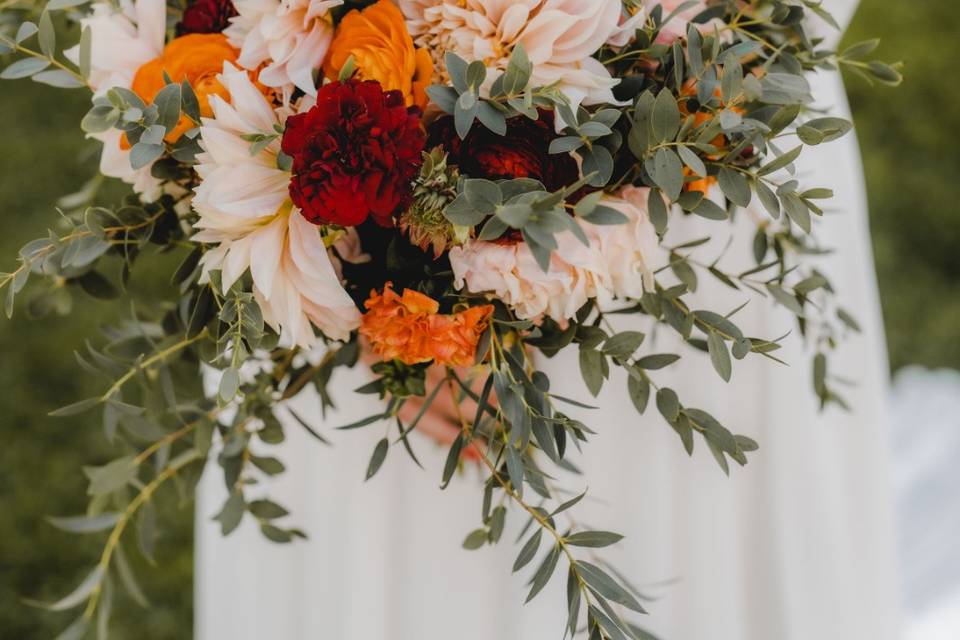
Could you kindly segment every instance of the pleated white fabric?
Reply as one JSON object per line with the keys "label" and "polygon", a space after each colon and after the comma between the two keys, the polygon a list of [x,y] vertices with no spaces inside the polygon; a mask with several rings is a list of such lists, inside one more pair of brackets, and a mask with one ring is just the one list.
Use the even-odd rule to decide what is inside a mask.
{"label": "pleated white fabric", "polygon": [[[640,624],[666,640],[891,640],[899,635],[885,407],[887,370],[869,237],[860,158],[853,135],[843,141],[806,150],[800,169],[805,184],[834,188],[837,196],[816,232],[824,245],[841,249],[817,262],[863,327],[831,359],[831,372],[857,382],[844,392],[854,410],[820,412],[811,392],[810,347],[794,332],[778,355],[791,364],[783,367],[753,356],[735,364],[732,383],[723,384],[702,355],[686,352],[682,362],[659,373],[658,380],[679,390],[684,404],[708,410],[734,431],[752,436],[762,445],[748,466],[723,476],[702,441],[690,460],[675,434],[653,411],[640,418],[628,398],[624,376],[616,371],[596,402],[599,411],[570,411],[598,432],[577,460],[585,478],[563,480],[572,491],[590,487],[590,497],[577,508],[579,521],[628,536],[610,554],[633,582],[655,597]],[[300,415],[317,417],[318,428],[335,440],[333,448],[319,445],[293,423],[276,453],[288,465],[286,474],[250,489],[249,496],[268,495],[292,510],[291,524],[302,525],[311,539],[286,546],[267,543],[249,518],[226,540],[211,520],[226,495],[215,468],[202,481],[197,513],[196,637],[202,640],[306,639],[381,640],[553,640],[563,637],[564,600],[562,572],[535,601],[524,607],[525,577],[509,575],[516,549],[509,541],[524,519],[516,511],[501,546],[465,553],[460,542],[480,522],[480,475],[470,469],[444,492],[437,488],[445,452],[419,436],[413,443],[427,470],[416,468],[399,446],[393,447],[381,472],[367,484],[362,481],[367,462],[385,427],[335,433],[331,428],[370,415],[376,409],[367,398],[348,395],[370,375],[358,370],[337,374],[332,387],[340,389],[341,409],[321,421],[317,398],[306,393],[296,401]],[[754,301],[736,317],[747,335],[774,337],[794,328],[789,316],[766,301]],[[688,218],[675,224],[670,239],[716,235],[697,255],[710,262],[723,248],[732,230],[722,225]],[[541,363],[559,394],[584,399],[575,352]],[[843,86],[836,75],[813,78],[820,105],[848,116]],[[695,299],[703,308],[732,308],[746,298],[705,280]],[[732,271],[749,263],[748,238],[732,247],[722,264]],[[648,338],[659,351],[677,347],[665,334]],[[754,224],[742,215],[740,231]]]}

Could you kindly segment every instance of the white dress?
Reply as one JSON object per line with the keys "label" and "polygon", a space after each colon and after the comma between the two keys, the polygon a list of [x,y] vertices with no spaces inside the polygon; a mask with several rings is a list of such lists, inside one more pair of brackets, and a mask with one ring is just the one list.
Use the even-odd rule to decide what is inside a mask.
{"label": "white dress", "polygon": [[[641,419],[627,397],[624,376],[616,372],[597,400],[600,411],[570,412],[598,431],[576,462],[584,469],[591,497],[576,508],[581,522],[626,534],[626,540],[608,551],[633,582],[655,598],[639,623],[664,640],[892,640],[899,635],[885,407],[887,368],[871,254],[861,164],[855,138],[805,150],[801,170],[806,184],[834,188],[837,196],[816,231],[823,244],[841,249],[819,263],[864,329],[844,343],[830,365],[837,374],[857,381],[845,394],[854,411],[819,411],[811,390],[810,354],[796,332],[778,354],[790,367],[751,357],[735,363],[732,383],[725,385],[695,353],[657,377],[680,391],[685,404],[707,409],[734,431],[752,436],[762,448],[726,479],[701,441],[691,461],[674,433],[653,410]],[[358,369],[334,378],[343,406],[317,428],[336,442],[332,448],[318,444],[294,424],[278,452],[288,471],[259,490],[291,509],[290,525],[305,528],[310,540],[281,546],[264,540],[249,516],[235,533],[224,540],[212,518],[226,497],[218,468],[204,476],[197,512],[196,637],[202,640],[441,640],[560,640],[565,616],[562,571],[531,604],[522,607],[528,575],[509,574],[517,549],[509,530],[499,546],[470,552],[460,549],[464,536],[480,524],[480,474],[469,471],[440,492],[439,480],[445,452],[424,438],[413,443],[427,470],[417,469],[400,446],[392,447],[383,469],[368,484],[363,479],[369,457],[384,427],[342,432],[331,429],[374,413],[368,399],[349,395],[369,375]],[[747,334],[774,338],[794,327],[789,316],[759,299],[737,317]],[[560,394],[585,399],[574,352],[542,364]],[[835,114],[848,114],[840,77],[828,74],[814,78],[814,95]],[[702,249],[704,259],[723,248],[729,228],[689,219],[675,225],[673,238],[715,233],[717,242]],[[736,306],[742,299],[705,281],[696,298],[709,308]],[[748,261],[749,249],[734,246],[725,265],[732,270]],[[316,397],[299,397],[299,415],[320,416]],[[852,1],[835,11],[842,20],[852,14]],[[522,514],[511,512],[512,531],[522,524]]]}

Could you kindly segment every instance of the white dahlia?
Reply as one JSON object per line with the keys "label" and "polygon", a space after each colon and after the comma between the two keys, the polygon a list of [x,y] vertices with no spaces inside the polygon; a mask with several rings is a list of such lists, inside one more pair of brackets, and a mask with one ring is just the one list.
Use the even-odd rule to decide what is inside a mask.
{"label": "white dahlia", "polygon": [[636,299],[655,287],[652,266],[666,261],[646,209],[648,189],[627,187],[614,196],[604,198],[603,204],[618,210],[628,218],[623,225],[600,226],[579,222],[590,242],[586,247],[569,231],[557,234],[558,248],[552,254],[549,269],[543,272],[525,243],[507,244],[477,241],[451,249],[449,254],[457,288],[476,293],[488,292],[503,300],[521,319],[533,319],[546,315],[558,321],[570,320],[589,299],[596,299],[602,307],[616,299]]}
{"label": "white dahlia", "polygon": [[442,56],[450,50],[468,61],[481,60],[490,70],[504,70],[515,46],[522,44],[534,66],[533,85],[557,84],[574,105],[613,102],[612,89],[618,82],[592,55],[619,31],[622,9],[622,0],[398,0],[416,44],[431,51],[438,68],[442,69]]}
{"label": "white dahlia", "polygon": [[198,155],[197,171],[202,181],[195,191],[193,206],[200,216],[194,241],[218,245],[205,253],[202,260],[204,278],[208,278],[210,271],[220,270],[224,288],[228,288],[249,269],[254,283],[254,292],[267,322],[279,332],[285,343],[309,347],[316,342],[315,326],[331,339],[346,339],[359,324],[360,314],[352,300],[343,288],[319,228],[305,220],[289,200],[288,189],[291,174],[276,165],[281,142],[276,138],[255,155],[251,155],[251,144],[244,136],[275,133],[274,126],[283,122],[291,110],[273,108],[251,81],[248,74],[226,63],[220,79],[232,98],[229,103],[215,95],[210,100],[215,117],[202,119],[201,142],[204,152]]}
{"label": "white dahlia", "polygon": [[343,0],[233,0],[238,14],[224,32],[232,45],[240,49],[239,63],[247,69],[256,69],[264,64],[258,79],[265,86],[287,89],[296,86],[309,95],[316,95],[313,73],[322,64],[334,35],[334,30],[330,10],[343,4]]}
{"label": "white dahlia", "polygon": [[[130,89],[137,71],[142,65],[161,55],[165,44],[166,22],[166,0],[121,0],[117,2],[102,1],[93,4],[91,14],[81,19],[81,28],[89,26],[91,35],[91,63],[89,83],[96,95],[102,95],[114,87]],[[117,129],[89,135],[104,144],[100,164],[101,174],[117,178],[133,185],[135,191],[146,200],[153,200],[161,195],[161,182],[151,175],[151,165],[135,171],[130,164],[130,151],[121,145],[122,132]],[[79,58],[79,46],[65,51],[66,57],[76,63]]]}

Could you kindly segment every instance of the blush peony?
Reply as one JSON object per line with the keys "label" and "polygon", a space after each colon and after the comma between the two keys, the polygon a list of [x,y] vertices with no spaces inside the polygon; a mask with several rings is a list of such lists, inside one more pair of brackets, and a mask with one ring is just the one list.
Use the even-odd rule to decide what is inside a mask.
{"label": "blush peony", "polygon": [[425,136],[420,125],[420,109],[406,107],[403,95],[400,91],[384,91],[378,82],[350,80],[343,83],[334,82],[321,87],[314,107],[305,113],[291,116],[287,121],[281,147],[293,160],[293,175],[289,188],[291,197],[307,219],[315,224],[327,223],[349,226],[359,225],[371,216],[380,226],[392,226],[394,217],[409,205],[415,177],[421,167]]}

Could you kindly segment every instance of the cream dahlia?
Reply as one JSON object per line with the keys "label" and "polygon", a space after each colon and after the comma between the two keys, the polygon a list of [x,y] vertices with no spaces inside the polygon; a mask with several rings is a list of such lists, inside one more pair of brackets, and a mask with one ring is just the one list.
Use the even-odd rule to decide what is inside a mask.
{"label": "cream dahlia", "polygon": [[235,0],[234,5],[238,13],[224,32],[232,44],[240,49],[239,63],[247,69],[255,69],[263,65],[258,78],[261,83],[270,87],[286,89],[288,94],[294,85],[309,95],[317,95],[313,72],[320,67],[333,40],[334,32],[330,10],[343,4],[343,0]]}
{"label": "cream dahlia", "polygon": [[276,139],[252,156],[249,135],[275,133],[275,125],[281,124],[291,112],[288,108],[273,109],[245,72],[225,64],[221,80],[231,96],[230,103],[216,95],[210,98],[215,117],[202,119],[201,142],[204,152],[198,155],[197,171],[203,180],[195,191],[193,206],[200,215],[194,240],[217,245],[205,253],[202,259],[204,278],[213,270],[221,270],[224,289],[229,287],[249,269],[254,283],[254,292],[267,322],[276,329],[287,344],[310,346],[316,342],[315,326],[331,339],[346,339],[359,324],[360,313],[342,286],[319,227],[307,222],[289,199],[290,173],[276,166],[281,143]]}
{"label": "cream dahlia", "polygon": [[[94,2],[91,15],[81,19],[81,28],[89,27],[91,35],[91,61],[89,83],[97,96],[115,87],[130,89],[134,78],[140,67],[161,55],[164,48],[166,28],[166,4],[164,0],[121,0],[117,2]],[[103,143],[100,165],[101,172],[106,176],[118,178],[133,185],[135,191],[148,201],[156,199],[161,193],[161,182],[151,175],[151,166],[136,170],[131,167],[129,146],[121,144],[122,132],[116,128],[89,136]],[[66,57],[76,63],[79,58],[79,46],[65,51]]]}
{"label": "cream dahlia", "polygon": [[558,249],[553,252],[548,271],[542,271],[525,243],[506,244],[495,242],[472,241],[449,251],[456,287],[475,293],[492,293],[512,308],[520,319],[533,319],[546,315],[558,321],[570,319],[591,298],[605,305],[616,299],[635,299],[654,288],[653,265],[666,261],[646,209],[648,189],[628,187],[614,195],[603,199],[602,203],[623,213],[629,221],[622,225],[601,226],[579,222],[591,243],[586,247],[569,231],[557,235]]}
{"label": "cream dahlia", "polygon": [[618,83],[592,55],[619,30],[622,8],[621,0],[398,0],[417,45],[432,51],[438,69],[443,70],[443,56],[448,50],[470,61],[481,60],[492,70],[504,70],[513,49],[522,43],[534,67],[533,85],[557,84],[574,105],[613,101],[612,88]]}

